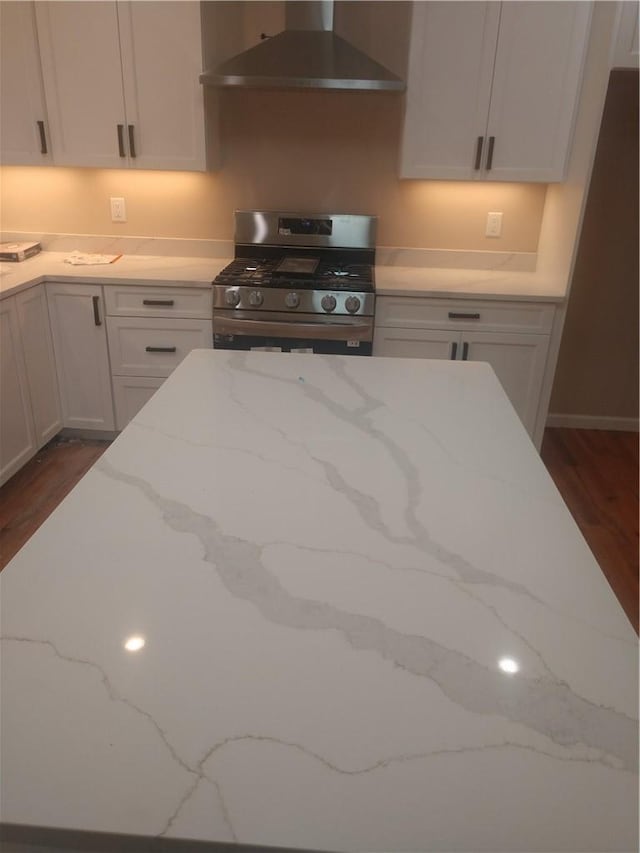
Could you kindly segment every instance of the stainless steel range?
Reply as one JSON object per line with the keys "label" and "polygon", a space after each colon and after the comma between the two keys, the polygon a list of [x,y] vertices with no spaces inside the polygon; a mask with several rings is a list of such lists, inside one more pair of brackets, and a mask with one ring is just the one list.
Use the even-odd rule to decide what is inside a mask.
{"label": "stainless steel range", "polygon": [[371,355],[372,349],[375,294],[374,278],[376,218],[356,215],[319,214],[293,214],[239,211],[235,215],[235,259],[214,279],[214,309],[213,316],[214,348],[247,350],[251,349],[365,355]]}

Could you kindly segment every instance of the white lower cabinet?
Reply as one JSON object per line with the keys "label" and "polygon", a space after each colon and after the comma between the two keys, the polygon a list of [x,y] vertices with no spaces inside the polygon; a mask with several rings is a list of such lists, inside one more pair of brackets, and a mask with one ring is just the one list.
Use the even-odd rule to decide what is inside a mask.
{"label": "white lower cabinet", "polygon": [[494,370],[512,404],[530,435],[534,436],[554,313],[553,305],[543,303],[475,302],[406,297],[377,297],[377,316],[373,347],[374,356],[482,361],[488,362]]}
{"label": "white lower cabinet", "polygon": [[211,348],[212,328],[212,320],[131,318],[125,317],[107,317],[108,340],[113,376],[168,377],[171,373],[193,348]]}
{"label": "white lower cabinet", "polygon": [[41,284],[15,295],[21,333],[37,447],[41,447],[57,434],[62,427],[60,400],[45,286]]}
{"label": "white lower cabinet", "polygon": [[64,427],[111,431],[115,429],[110,369],[104,313],[104,305],[101,285],[50,283],[46,286],[56,363]]}
{"label": "white lower cabinet", "polygon": [[120,285],[107,285],[105,289],[108,339],[115,407],[116,428],[122,430],[147,402],[156,390],[193,348],[212,348],[212,293],[210,289],[178,287],[128,287]]}
{"label": "white lower cabinet", "polygon": [[0,485],[8,479],[61,429],[61,422],[58,389],[44,285],[39,285],[0,302]]}
{"label": "white lower cabinet", "polygon": [[0,306],[0,390],[1,394],[0,417],[0,482],[4,482],[24,464],[36,451],[35,437],[28,390],[28,385],[20,333],[16,302],[14,297],[1,301]]}
{"label": "white lower cabinet", "polygon": [[127,376],[113,376],[113,387],[116,418],[116,428],[121,431],[138,413],[151,398],[155,392],[164,382],[164,378]]}

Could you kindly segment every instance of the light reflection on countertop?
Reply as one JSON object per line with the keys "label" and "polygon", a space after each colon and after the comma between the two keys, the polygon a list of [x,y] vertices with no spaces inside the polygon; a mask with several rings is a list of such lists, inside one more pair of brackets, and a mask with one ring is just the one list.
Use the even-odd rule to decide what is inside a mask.
{"label": "light reflection on countertop", "polygon": [[[333,851],[543,850],[561,852],[637,850],[637,638],[489,366],[483,363],[194,350],[2,573],[2,819],[16,824]],[[147,638],[143,650],[129,655],[121,644],[133,635]],[[516,674],[499,669],[508,658],[521,667]]]}

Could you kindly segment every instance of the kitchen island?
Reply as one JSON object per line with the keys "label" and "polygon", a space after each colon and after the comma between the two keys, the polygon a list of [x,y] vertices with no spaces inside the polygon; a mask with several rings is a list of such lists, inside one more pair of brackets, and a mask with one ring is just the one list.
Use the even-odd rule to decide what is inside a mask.
{"label": "kitchen island", "polygon": [[[34,827],[334,851],[629,851],[637,849],[637,641],[634,633],[491,370],[483,363],[193,351],[2,573],[2,818],[23,840]],[[146,641],[136,652],[123,647],[134,636]]]}

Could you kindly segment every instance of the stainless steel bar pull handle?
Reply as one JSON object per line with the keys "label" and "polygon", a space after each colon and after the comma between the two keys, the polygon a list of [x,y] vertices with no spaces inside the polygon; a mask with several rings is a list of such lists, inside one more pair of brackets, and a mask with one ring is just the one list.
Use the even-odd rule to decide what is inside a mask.
{"label": "stainless steel bar pull handle", "polygon": [[495,136],[490,136],[489,139],[488,145],[487,162],[486,167],[487,171],[491,170],[492,166],[494,150],[495,140]]}
{"label": "stainless steel bar pull handle", "polygon": [[128,126],[128,132],[130,155],[132,158],[136,158],[135,142],[134,137],[134,125],[130,124]]}
{"label": "stainless steel bar pull handle", "polygon": [[480,313],[462,312],[448,312],[448,319],[478,320],[480,319]]}
{"label": "stainless steel bar pull handle", "polygon": [[46,155],[48,152],[46,140],[45,129],[44,121],[38,119],[37,124],[38,128],[40,137],[40,150],[41,154]]}
{"label": "stainless steel bar pull handle", "polygon": [[171,307],[176,303],[174,299],[166,300],[143,299],[142,301],[144,306],[152,306]]}
{"label": "stainless steel bar pull handle", "polygon": [[457,342],[452,342],[451,349],[451,353],[450,360],[456,360],[457,356],[457,350],[458,346]]}
{"label": "stainless steel bar pull handle", "polygon": [[466,361],[468,359],[469,347],[469,343],[467,342],[463,342],[463,346],[462,359]]}
{"label": "stainless steel bar pull handle", "polygon": [[94,321],[95,326],[101,326],[102,324],[99,311],[99,296],[92,296],[93,309]]}
{"label": "stainless steel bar pull handle", "polygon": [[475,157],[474,170],[479,170],[481,165],[482,151],[483,147],[484,137],[482,136],[478,136],[476,146],[476,153]]}
{"label": "stainless steel bar pull handle", "polygon": [[124,158],[126,155],[124,144],[124,125],[118,123],[117,127],[118,147],[120,157]]}
{"label": "stainless steel bar pull handle", "polygon": [[151,353],[175,353],[178,349],[174,346],[166,347],[162,347],[146,346],[144,351]]}

